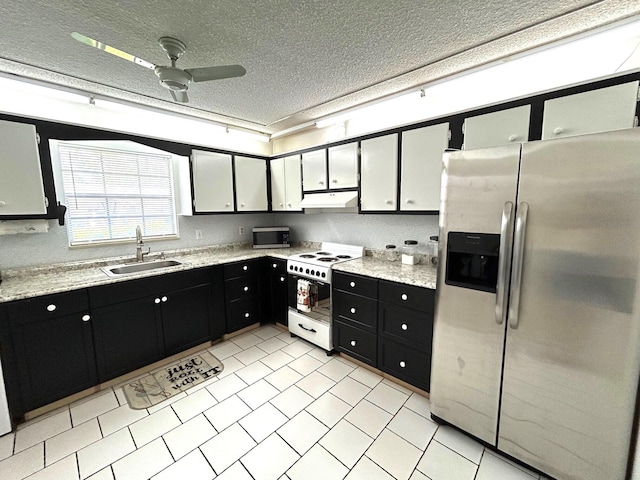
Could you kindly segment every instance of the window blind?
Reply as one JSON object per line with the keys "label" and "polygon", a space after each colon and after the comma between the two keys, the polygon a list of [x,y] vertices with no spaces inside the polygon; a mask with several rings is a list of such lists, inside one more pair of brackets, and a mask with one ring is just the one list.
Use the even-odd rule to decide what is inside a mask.
{"label": "window blind", "polygon": [[177,231],[171,161],[170,155],[137,152],[60,142],[58,148],[68,216],[69,245],[83,245],[135,238],[135,227],[140,224],[144,237],[177,236]]}

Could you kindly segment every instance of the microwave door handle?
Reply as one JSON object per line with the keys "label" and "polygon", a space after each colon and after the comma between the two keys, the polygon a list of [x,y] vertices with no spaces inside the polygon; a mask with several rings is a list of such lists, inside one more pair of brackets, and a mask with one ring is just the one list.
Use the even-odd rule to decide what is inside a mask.
{"label": "microwave door handle", "polygon": [[519,322],[519,308],[521,292],[521,285],[524,256],[524,247],[528,214],[528,204],[524,202],[519,204],[517,210],[515,227],[514,246],[513,265],[511,279],[511,295],[508,314],[509,327],[517,330]]}
{"label": "microwave door handle", "polygon": [[496,286],[496,295],[495,314],[496,324],[501,325],[505,322],[507,314],[507,303],[508,279],[512,252],[513,230],[513,202],[506,202],[503,209],[501,222],[500,245],[498,263],[498,274]]}

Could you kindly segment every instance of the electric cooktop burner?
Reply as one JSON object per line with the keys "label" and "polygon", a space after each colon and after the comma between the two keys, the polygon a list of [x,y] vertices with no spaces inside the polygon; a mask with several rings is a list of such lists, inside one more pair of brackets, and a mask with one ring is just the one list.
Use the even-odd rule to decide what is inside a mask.
{"label": "electric cooktop burner", "polygon": [[332,257],[322,257],[318,259],[318,261],[327,263],[331,262],[335,262],[338,261],[338,258]]}
{"label": "electric cooktop burner", "polygon": [[316,251],[316,255],[323,256],[333,255],[329,252],[321,251],[317,252]]}
{"label": "electric cooktop burner", "polygon": [[315,258],[316,256],[312,254],[301,254],[300,257],[303,258]]}
{"label": "electric cooktop burner", "polygon": [[344,255],[336,255],[337,258],[342,259],[349,259],[353,257],[350,255],[346,255],[342,254]]}

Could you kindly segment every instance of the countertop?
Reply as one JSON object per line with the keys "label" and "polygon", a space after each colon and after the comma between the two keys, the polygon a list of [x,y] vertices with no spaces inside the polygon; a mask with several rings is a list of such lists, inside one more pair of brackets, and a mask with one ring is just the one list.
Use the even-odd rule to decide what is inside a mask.
{"label": "countertop", "polygon": [[[263,257],[267,256],[285,259],[290,255],[302,253],[319,248],[319,244],[308,243],[285,249],[254,249],[248,244],[234,244],[165,252],[165,257],[178,260],[183,263],[177,266],[112,278],[102,271],[99,267],[134,263],[131,255],[106,259],[55,264],[47,266],[7,270],[2,272],[2,282],[0,286],[0,302],[4,302],[63,292],[82,288],[120,282],[145,277]],[[436,268],[429,265],[402,265],[399,261],[393,262],[374,256],[369,252],[369,256],[335,265],[333,270],[359,274],[434,289],[436,284]],[[156,260],[159,256],[153,256],[148,260]]]}

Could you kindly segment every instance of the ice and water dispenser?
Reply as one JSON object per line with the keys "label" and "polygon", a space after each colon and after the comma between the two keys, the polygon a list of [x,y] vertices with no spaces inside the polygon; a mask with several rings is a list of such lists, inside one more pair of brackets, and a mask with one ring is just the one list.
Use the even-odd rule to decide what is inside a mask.
{"label": "ice and water dispenser", "polygon": [[488,234],[457,232],[448,232],[447,243],[445,282],[448,285],[495,293],[498,273],[498,264],[500,244],[500,234]]}

